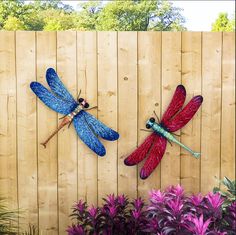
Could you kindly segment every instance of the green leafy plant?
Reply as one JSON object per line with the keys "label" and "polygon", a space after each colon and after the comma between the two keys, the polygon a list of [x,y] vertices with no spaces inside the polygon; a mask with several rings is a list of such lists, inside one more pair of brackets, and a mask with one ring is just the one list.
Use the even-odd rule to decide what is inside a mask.
{"label": "green leafy plant", "polygon": [[21,235],[34,235],[38,234],[38,230],[36,226],[32,224],[29,224],[28,231],[23,232]]}
{"label": "green leafy plant", "polygon": [[8,235],[12,234],[16,234],[17,228],[15,224],[18,219],[18,211],[14,210],[9,210],[7,206],[6,199],[2,198],[0,198],[0,234],[4,234]]}
{"label": "green leafy plant", "polygon": [[223,180],[220,180],[220,185],[224,185],[226,187],[227,191],[223,190],[219,187],[214,187],[213,192],[216,193],[220,193],[222,197],[226,198],[225,199],[223,206],[224,207],[228,206],[230,204],[234,201],[236,200],[236,182],[235,180],[231,181],[229,178],[225,177],[224,176]]}

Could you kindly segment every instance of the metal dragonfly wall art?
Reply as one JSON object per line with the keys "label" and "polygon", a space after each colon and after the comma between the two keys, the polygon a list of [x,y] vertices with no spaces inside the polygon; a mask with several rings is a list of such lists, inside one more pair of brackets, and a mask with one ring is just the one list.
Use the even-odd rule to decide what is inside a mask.
{"label": "metal dragonfly wall art", "polygon": [[30,86],[32,90],[41,101],[50,108],[55,111],[61,114],[65,115],[60,125],[42,144],[45,148],[49,140],[61,129],[65,126],[69,125],[73,122],[77,133],[81,140],[92,150],[99,156],[104,156],[106,153],[106,149],[96,136],[99,136],[106,140],[113,141],[119,139],[119,134],[115,131],[105,125],[87,112],[84,110],[90,110],[89,105],[85,99],[79,97],[79,94],[76,101],[71,94],[70,94],[61,81],[53,68],[49,68],[46,72],[46,79],[48,84],[51,89],[51,92],[41,84],[37,82],[32,82]]}
{"label": "metal dragonfly wall art", "polygon": [[147,157],[147,159],[140,171],[140,178],[144,179],[148,178],[160,162],[164,154],[166,149],[167,141],[176,143],[192,154],[196,158],[200,158],[200,153],[195,152],[177,140],[171,133],[176,131],[180,129],[186,125],[190,121],[201,105],[203,101],[203,97],[199,95],[192,98],[186,106],[182,109],[186,96],[186,91],[183,85],[178,85],[173,97],[168,107],[161,120],[157,123],[153,117],[148,120],[146,124],[146,128],[153,130],[152,134],[147,137],[141,145],[124,160],[125,165],[132,166],[137,164]]}

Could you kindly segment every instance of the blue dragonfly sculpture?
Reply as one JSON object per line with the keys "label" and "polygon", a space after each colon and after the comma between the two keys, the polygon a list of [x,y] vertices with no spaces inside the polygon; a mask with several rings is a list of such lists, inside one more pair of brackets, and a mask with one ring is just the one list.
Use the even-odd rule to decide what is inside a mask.
{"label": "blue dragonfly sculpture", "polygon": [[90,110],[89,105],[86,100],[80,97],[80,92],[76,101],[71,94],[70,94],[61,81],[53,68],[49,68],[46,72],[46,79],[51,91],[46,88],[41,84],[37,82],[31,82],[30,86],[32,90],[41,101],[50,108],[55,111],[61,114],[65,115],[61,123],[55,131],[47,138],[45,142],[41,143],[45,148],[49,140],[61,129],[68,124],[69,126],[73,122],[77,133],[81,140],[93,151],[99,156],[103,156],[106,154],[106,150],[102,143],[99,141],[98,136],[106,140],[113,141],[119,139],[119,134],[115,131],[105,125],[87,112],[84,110]]}

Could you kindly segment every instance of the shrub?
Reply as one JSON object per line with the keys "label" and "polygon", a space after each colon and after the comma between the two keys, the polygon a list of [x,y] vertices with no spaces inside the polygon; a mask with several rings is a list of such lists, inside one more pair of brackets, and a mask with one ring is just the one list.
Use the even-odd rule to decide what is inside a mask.
{"label": "shrub", "polygon": [[236,226],[236,204],[235,200],[223,208],[223,205],[227,198],[222,196],[219,192],[213,193],[211,192],[204,196],[200,194],[188,196],[185,195],[182,187],[180,185],[168,187],[165,191],[153,190],[149,193],[149,203],[145,205],[143,199],[139,198],[130,201],[125,195],[116,196],[112,194],[103,199],[104,203],[101,207],[88,206],[86,202],[80,201],[73,206],[73,212],[71,216],[75,223],[68,227],[67,231],[69,235],[100,234],[104,235],[147,234],[157,234],[161,235],[170,234],[188,235],[192,234],[201,235],[217,235],[235,234]]}

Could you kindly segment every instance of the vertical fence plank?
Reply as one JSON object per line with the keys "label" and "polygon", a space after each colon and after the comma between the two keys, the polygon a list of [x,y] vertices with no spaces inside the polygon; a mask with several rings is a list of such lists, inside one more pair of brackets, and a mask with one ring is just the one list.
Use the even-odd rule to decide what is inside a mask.
{"label": "vertical fence plank", "polygon": [[[117,32],[99,32],[98,35],[98,118],[107,125],[113,129],[117,130]],[[106,141],[103,141],[104,145],[106,149],[106,155],[103,157],[98,159],[98,201],[101,205],[102,198],[106,195],[112,193],[117,194],[117,141],[110,142]]]}
{"label": "vertical fence plank", "polygon": [[[71,208],[74,203],[77,199],[77,136],[73,125],[73,123],[69,129],[66,127],[61,130],[58,135],[58,186],[59,220],[59,234],[64,234],[67,226],[71,223],[69,216],[71,213]],[[73,96],[76,97],[77,93],[76,68],[76,32],[72,31],[68,31],[64,32],[57,32],[57,71],[60,77],[65,85]]]}
{"label": "vertical fence plank", "polygon": [[220,177],[222,180],[225,175],[231,179],[235,179],[235,34],[231,33],[223,32],[223,43],[222,66],[222,107],[221,114],[222,112],[221,131],[221,173]]}
{"label": "vertical fence plank", "polygon": [[[97,47],[96,32],[77,32],[77,60],[78,90],[82,89],[81,90],[81,97],[85,98],[91,107],[97,106]],[[83,199],[89,204],[97,205],[97,157],[80,139],[78,142],[78,199]],[[97,117],[97,109],[93,109],[88,112]]]}
{"label": "vertical fence plank", "polygon": [[[150,133],[145,132],[139,129],[145,129],[146,122],[149,118],[153,116],[154,109],[160,117],[161,97],[160,91],[161,77],[161,32],[138,32],[138,90],[139,94],[138,99],[138,145],[140,145],[143,141]],[[160,165],[156,168],[152,174],[145,180],[140,179],[139,175],[143,163],[141,163],[138,168],[138,195],[147,198],[148,194],[147,193],[150,189],[155,188],[160,188]]]}
{"label": "vertical fence plank", "polygon": [[[185,87],[187,92],[186,103],[190,100],[193,96],[201,94],[201,32],[183,32],[182,35],[182,83]],[[199,182],[200,170],[200,159],[196,159],[190,154],[183,149],[181,149],[181,184],[184,188],[186,192],[193,193],[199,192],[200,180]],[[200,109],[195,115],[191,121],[181,130],[181,142],[193,150],[198,152],[200,151],[201,121],[201,114]]]}
{"label": "vertical fence plank", "polygon": [[[38,99],[37,106],[37,113],[38,144],[38,195],[39,223],[39,227],[41,232],[47,234],[58,234],[58,223],[57,200],[57,138],[56,136],[51,140],[49,142],[46,149],[40,144],[57,128],[57,114],[52,110],[45,105]],[[45,74],[46,74],[46,70],[50,67],[56,69],[56,32],[37,32],[37,81],[47,86]]]}
{"label": "vertical fence plank", "polygon": [[202,151],[201,164],[201,192],[207,192],[212,190],[213,186],[216,186],[217,182],[215,178],[219,179],[220,169],[220,133],[221,111],[221,59],[222,33],[212,33],[205,32],[204,31],[202,41],[202,93],[204,98],[204,102],[202,108],[202,124],[201,147]]}
{"label": "vertical fence plank", "polygon": [[35,32],[30,32],[18,31],[16,34],[16,58],[17,92],[17,143],[18,165],[18,192],[19,208],[25,211],[20,220],[20,225],[22,229],[26,229],[28,226],[28,222],[38,227],[38,212],[37,189],[37,151],[36,138],[37,134],[36,125],[36,97],[32,91],[31,91],[29,86],[32,79],[36,79],[35,58]]}
{"label": "vertical fence plank", "polygon": [[0,32],[0,59],[1,63],[0,74],[0,137],[0,197],[6,198],[10,209],[18,209],[17,190],[17,166],[16,143],[16,87],[15,64],[15,36],[14,32]]}
{"label": "vertical fence plank", "polygon": [[118,122],[119,134],[121,135],[121,139],[118,142],[118,193],[122,194],[124,193],[130,197],[133,198],[137,196],[137,167],[128,167],[124,165],[124,160],[127,155],[127,153],[133,150],[137,143],[137,75],[137,32],[119,32],[118,35],[118,98],[119,96],[118,103]]}
{"label": "vertical fence plank", "polygon": [[[171,100],[177,85],[181,83],[181,32],[163,32],[162,35],[162,114],[164,113]],[[167,146],[166,151],[161,163],[161,187],[164,188],[170,185],[175,185],[180,183],[180,148],[176,143],[171,146],[168,142]],[[179,130],[176,134],[180,134]]]}

